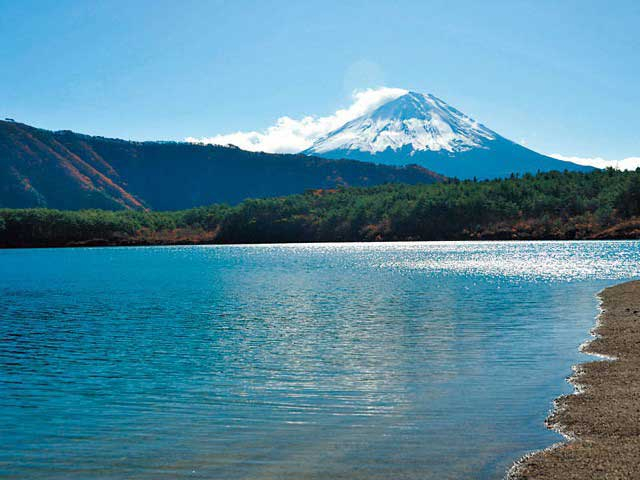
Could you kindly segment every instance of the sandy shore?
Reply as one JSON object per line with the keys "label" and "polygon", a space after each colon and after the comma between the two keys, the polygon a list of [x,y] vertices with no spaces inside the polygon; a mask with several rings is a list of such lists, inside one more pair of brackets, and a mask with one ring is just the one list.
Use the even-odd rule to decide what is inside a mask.
{"label": "sandy shore", "polygon": [[603,309],[594,332],[597,336],[593,341],[585,345],[583,350],[587,353],[612,357],[613,361],[596,361],[577,366],[571,381],[576,387],[576,394],[560,397],[556,402],[556,408],[547,421],[548,425],[567,436],[568,442],[534,454],[524,458],[511,469],[508,478],[513,480],[530,479],[545,479],[580,480],[595,479],[618,480],[640,479],[640,281],[633,281],[605,289],[600,295]]}

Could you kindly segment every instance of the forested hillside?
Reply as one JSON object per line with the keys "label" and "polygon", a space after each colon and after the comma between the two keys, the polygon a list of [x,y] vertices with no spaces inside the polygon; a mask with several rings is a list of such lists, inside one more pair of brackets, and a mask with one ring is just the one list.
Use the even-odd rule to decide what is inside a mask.
{"label": "forested hillside", "polygon": [[335,190],[312,190],[300,195],[245,201],[236,206],[218,205],[175,212],[111,211],[98,210],[67,212],[43,209],[0,210],[0,245],[7,247],[36,246],[284,242],[424,240],[640,238],[640,171],[628,172],[608,170],[588,173],[552,172],[492,181],[453,181],[430,185],[385,185],[368,188],[343,188]]}
{"label": "forested hillside", "polygon": [[75,210],[91,208],[109,209],[172,210],[183,209],[220,202],[235,204],[247,198],[258,198],[301,193],[308,189],[344,186],[369,186],[392,182],[414,184],[440,182],[443,177],[418,166],[397,167],[347,160],[332,160],[301,155],[285,155],[249,152],[237,148],[174,142],[136,142],[83,135],[67,131],[55,132],[34,128],[20,123],[0,121],[0,208],[19,208],[42,207]]}

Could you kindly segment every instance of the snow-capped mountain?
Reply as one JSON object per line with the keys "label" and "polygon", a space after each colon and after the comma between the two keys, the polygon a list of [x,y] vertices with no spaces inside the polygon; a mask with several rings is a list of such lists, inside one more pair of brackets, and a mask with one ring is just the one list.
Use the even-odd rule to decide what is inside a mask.
{"label": "snow-capped mountain", "polygon": [[370,114],[355,119],[316,142],[308,151],[315,154],[321,154],[338,149],[355,150],[372,153],[382,152],[389,148],[395,151],[409,144],[414,152],[423,150],[457,152],[483,146],[489,140],[495,140],[497,134],[430,94],[426,95],[410,92],[381,106]]}
{"label": "snow-capped mountain", "polygon": [[491,178],[507,176],[511,174],[551,170],[591,170],[592,168],[554,159],[534,152],[503,137],[432,95],[410,92],[378,107],[372,112],[351,121],[317,141],[302,153],[330,158],[348,158],[394,165],[417,164],[446,175],[462,178]]}

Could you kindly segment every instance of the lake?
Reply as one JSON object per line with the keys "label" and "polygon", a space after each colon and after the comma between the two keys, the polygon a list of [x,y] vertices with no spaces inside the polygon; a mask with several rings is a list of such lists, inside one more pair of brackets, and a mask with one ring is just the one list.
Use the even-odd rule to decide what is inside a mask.
{"label": "lake", "polygon": [[572,365],[589,359],[577,349],[588,338],[599,308],[595,294],[605,287],[640,275],[639,242],[437,242],[433,243],[328,244],[0,250],[0,477],[7,479],[333,479],[501,479],[512,462],[525,453],[563,440],[543,426],[554,397],[573,391],[566,381]]}

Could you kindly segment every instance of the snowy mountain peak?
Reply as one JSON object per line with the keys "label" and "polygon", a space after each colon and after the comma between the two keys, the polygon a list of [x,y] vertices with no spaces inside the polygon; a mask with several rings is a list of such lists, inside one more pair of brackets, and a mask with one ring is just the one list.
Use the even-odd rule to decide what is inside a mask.
{"label": "snowy mountain peak", "polygon": [[450,152],[461,152],[476,148],[487,148],[486,143],[500,137],[496,133],[475,121],[431,94],[426,95],[414,92],[409,92],[382,105],[373,111],[351,121],[317,141],[304,153],[317,155],[333,151],[358,151],[373,154],[390,150],[395,151],[401,149],[411,155],[419,151]]}

